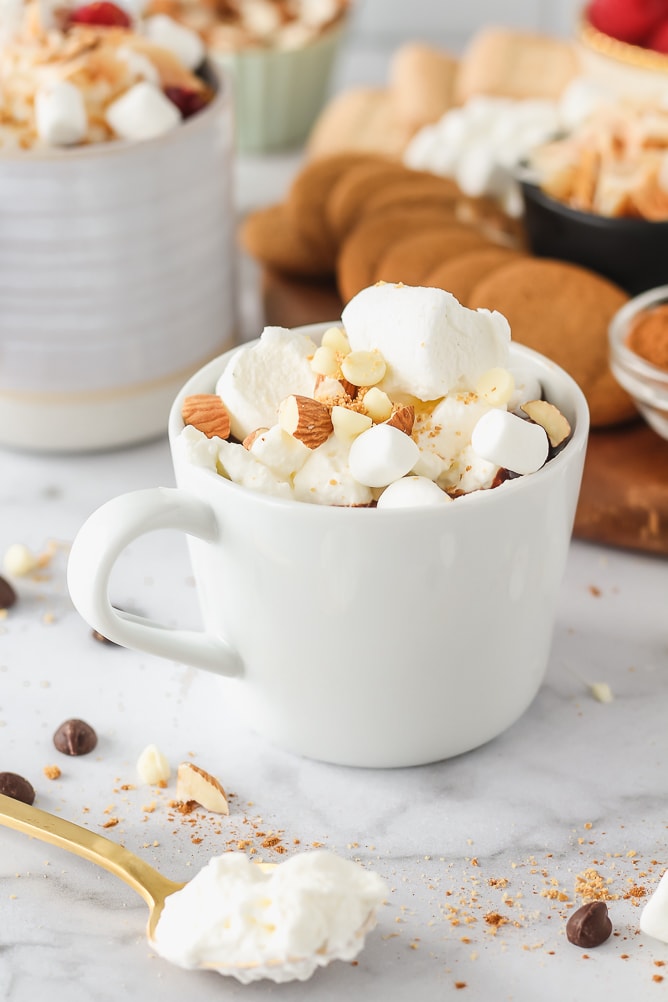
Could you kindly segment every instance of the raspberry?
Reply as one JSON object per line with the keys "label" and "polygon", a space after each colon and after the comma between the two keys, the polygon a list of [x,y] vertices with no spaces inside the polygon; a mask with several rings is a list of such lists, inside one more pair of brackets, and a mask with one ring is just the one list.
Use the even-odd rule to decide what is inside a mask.
{"label": "raspberry", "polygon": [[109,0],[98,0],[74,10],[70,17],[70,23],[74,23],[110,27],[131,28],[131,20],[125,11]]}
{"label": "raspberry", "polygon": [[646,42],[646,47],[661,53],[668,54],[668,20],[661,23],[650,35]]}
{"label": "raspberry", "polygon": [[588,16],[591,24],[601,32],[619,40],[633,44],[641,44],[665,18],[666,8],[665,0],[593,0],[588,9]]}
{"label": "raspberry", "polygon": [[209,99],[207,93],[200,91],[194,91],[184,88],[176,86],[168,86],[163,89],[166,97],[176,105],[184,119],[188,118],[198,112],[207,104]]}

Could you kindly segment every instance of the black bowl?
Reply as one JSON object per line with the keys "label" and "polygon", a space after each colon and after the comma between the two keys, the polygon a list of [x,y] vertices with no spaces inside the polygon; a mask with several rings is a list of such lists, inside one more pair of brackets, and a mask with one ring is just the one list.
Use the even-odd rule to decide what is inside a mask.
{"label": "black bowl", "polygon": [[536,256],[554,258],[578,264],[608,278],[633,296],[654,287],[668,284],[668,223],[631,218],[611,218],[576,210],[546,195],[536,184],[524,179],[519,179],[524,202],[524,221],[529,247]]}

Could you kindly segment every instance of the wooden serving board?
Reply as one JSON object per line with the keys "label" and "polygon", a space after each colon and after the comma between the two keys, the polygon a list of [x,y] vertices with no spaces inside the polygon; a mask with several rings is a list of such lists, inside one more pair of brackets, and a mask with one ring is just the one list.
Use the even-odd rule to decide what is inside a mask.
{"label": "wooden serving board", "polygon": [[[589,440],[582,488],[573,532],[577,538],[603,544],[668,556],[668,441],[661,439],[642,419],[620,427],[593,431]],[[331,283],[309,283],[293,280],[267,272],[263,279],[265,323],[289,327],[339,319],[343,304]]]}

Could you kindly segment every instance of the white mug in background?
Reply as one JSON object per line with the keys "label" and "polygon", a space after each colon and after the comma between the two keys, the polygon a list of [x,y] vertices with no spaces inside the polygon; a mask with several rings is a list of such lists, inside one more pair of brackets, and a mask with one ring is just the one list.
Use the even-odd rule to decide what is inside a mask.
{"label": "white mug in background", "polygon": [[118,140],[64,149],[0,152],[0,355],[0,445],[39,451],[74,452],[123,446],[164,434],[172,400],[187,378],[236,342],[234,211],[233,202],[233,107],[229,77],[206,66],[203,72],[216,91],[210,104],[174,129],[155,138],[139,141]]}
{"label": "white mug in background", "polygon": [[[511,359],[539,378],[547,398],[568,416],[574,431],[566,447],[539,471],[442,506],[407,509],[342,508],[282,500],[245,489],[187,460],[179,446],[182,400],[187,394],[211,393],[231,353],[211,362],[186,383],[172,407],[168,427],[178,487],[147,489],[115,498],[93,513],[74,540],[69,563],[69,587],[75,606],[89,623],[114,642],[228,676],[226,699],[232,697],[249,726],[283,747],[305,756],[340,764],[371,767],[411,766],[443,759],[477,747],[507,729],[528,708],[545,676],[582,473],[589,425],[587,405],[580,389],[563,370],[529,349],[511,345]],[[190,552],[205,632],[173,630],[112,608],[108,596],[109,576],[120,551],[136,537],[157,528],[178,528],[189,534]],[[300,328],[315,340],[330,324]]]}

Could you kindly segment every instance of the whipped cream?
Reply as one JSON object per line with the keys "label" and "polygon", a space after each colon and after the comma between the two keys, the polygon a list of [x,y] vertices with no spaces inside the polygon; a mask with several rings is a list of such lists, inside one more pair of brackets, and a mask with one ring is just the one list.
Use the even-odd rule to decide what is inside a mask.
{"label": "whipped cream", "polygon": [[363,948],[365,935],[376,923],[375,913],[386,897],[387,889],[380,876],[322,849],[298,855],[266,872],[241,853],[230,852],[211,860],[183,889],[167,897],[152,943],[159,955],[182,968],[212,968],[245,984],[262,979],[282,982],[308,979],[317,968],[337,959],[351,961]]}
{"label": "whipped cream", "polygon": [[[452,498],[497,486],[510,476],[534,473],[549,457],[548,428],[521,406],[542,398],[540,384],[529,372],[509,369],[510,328],[505,318],[495,311],[466,309],[444,290],[379,283],[355,296],[342,312],[343,326],[326,329],[319,346],[301,331],[268,326],[255,344],[242,346],[232,356],[214,388],[228,415],[232,439],[222,439],[209,429],[187,423],[175,444],[187,461],[252,490],[286,500],[337,506],[411,507],[432,504],[436,496],[423,480]],[[385,503],[383,493],[410,476],[413,484],[392,490]],[[561,414],[558,428],[571,430]],[[555,418],[542,408],[544,422]],[[184,410],[188,422],[196,409]]]}
{"label": "whipped cream", "polygon": [[471,197],[489,196],[496,199],[510,216],[519,217],[523,208],[521,194],[514,175],[517,165],[529,156],[531,151],[565,129],[571,129],[586,119],[611,97],[600,85],[583,76],[571,82],[557,101],[529,99],[525,100],[480,96],[472,98],[462,106],[447,111],[438,122],[422,127],[410,141],[404,153],[406,166],[453,178],[464,193]]}

